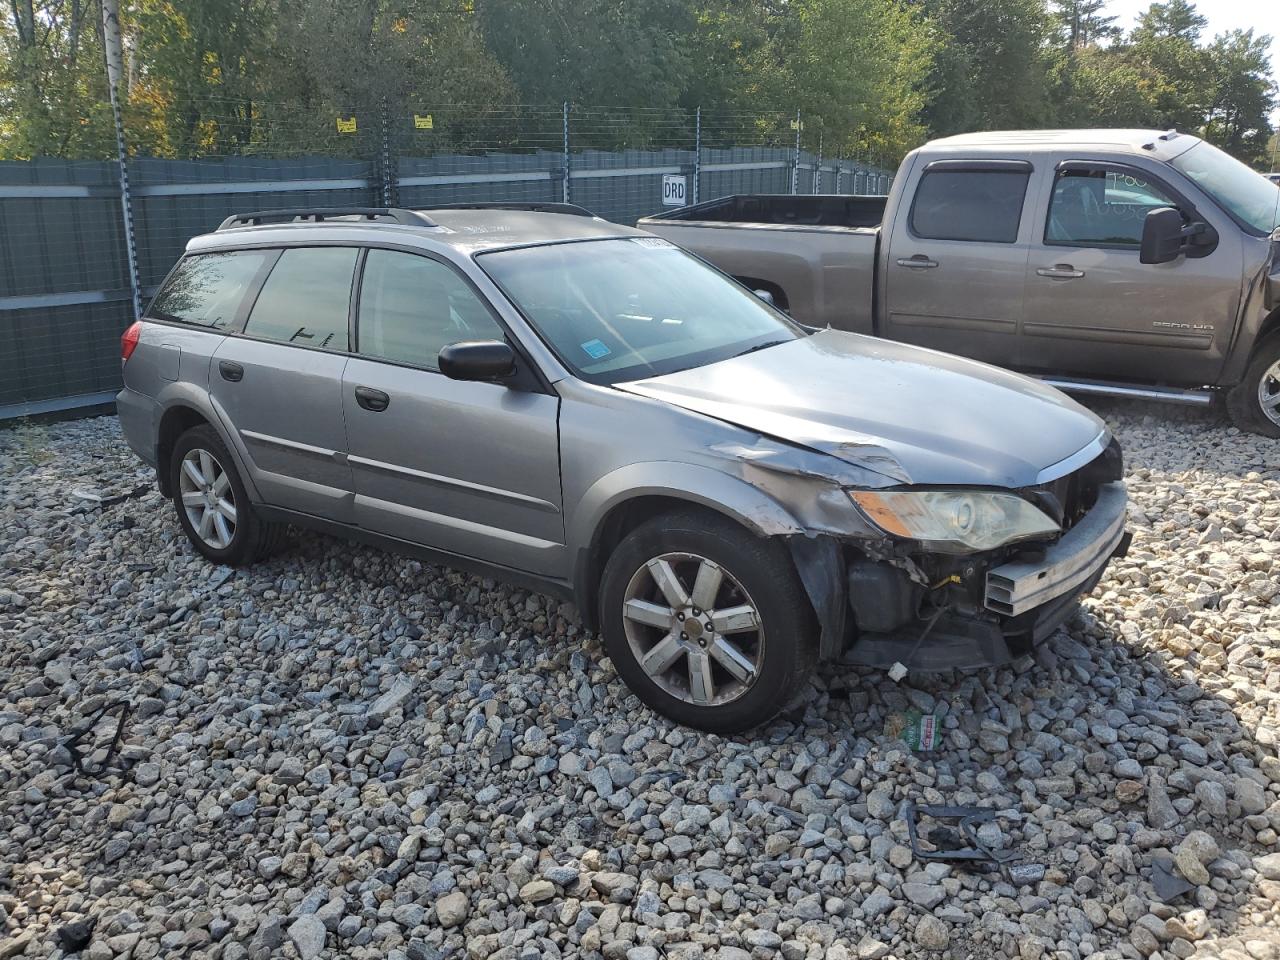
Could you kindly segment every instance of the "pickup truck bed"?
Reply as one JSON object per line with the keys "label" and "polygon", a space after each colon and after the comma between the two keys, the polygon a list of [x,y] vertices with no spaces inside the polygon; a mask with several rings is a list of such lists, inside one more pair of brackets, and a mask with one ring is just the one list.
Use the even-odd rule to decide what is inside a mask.
{"label": "pickup truck bed", "polygon": [[[839,329],[874,334],[873,297],[878,235],[887,200],[886,196],[856,197],[833,195],[734,195],[646,218],[639,226],[697,253],[754,289],[769,291],[775,304],[802,322],[825,326],[825,318],[840,317]],[[796,233],[795,242],[787,242],[785,234]]]}

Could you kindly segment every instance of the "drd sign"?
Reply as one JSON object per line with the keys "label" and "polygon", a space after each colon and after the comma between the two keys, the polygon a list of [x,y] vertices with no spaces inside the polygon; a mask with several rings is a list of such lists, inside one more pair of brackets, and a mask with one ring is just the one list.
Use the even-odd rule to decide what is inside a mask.
{"label": "drd sign", "polygon": [[682,206],[686,204],[687,177],[683,175],[668,175],[663,175],[662,204],[668,206]]}

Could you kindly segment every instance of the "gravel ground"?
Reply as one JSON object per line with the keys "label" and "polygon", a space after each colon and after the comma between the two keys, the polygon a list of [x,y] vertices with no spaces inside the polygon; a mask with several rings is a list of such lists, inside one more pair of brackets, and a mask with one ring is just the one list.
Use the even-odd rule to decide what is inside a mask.
{"label": "gravel ground", "polygon": [[[672,727],[631,698],[569,606],[493,582],[307,534],[252,572],[213,568],[195,556],[156,492],[101,506],[76,492],[127,493],[149,479],[107,418],[0,433],[0,956],[62,957],[81,944],[87,957],[390,957],[827,958],[1280,957],[1280,443],[1239,434],[1208,414],[1120,404],[1101,406],[1126,447],[1136,540],[1074,622],[1036,656],[1005,670],[890,680],[877,672],[832,665],[781,721],[749,738],[724,739]],[[912,858],[900,809],[908,798],[1018,811],[982,829],[983,840],[1045,865],[1044,880],[1025,886]],[[130,703],[120,752],[106,771],[78,772],[64,740],[104,705]],[[885,735],[885,725],[910,707],[942,716],[942,748],[922,755]],[[1191,891],[1166,905],[1152,891],[1153,864],[1170,858]],[[84,747],[109,744],[116,722],[108,713]]]}

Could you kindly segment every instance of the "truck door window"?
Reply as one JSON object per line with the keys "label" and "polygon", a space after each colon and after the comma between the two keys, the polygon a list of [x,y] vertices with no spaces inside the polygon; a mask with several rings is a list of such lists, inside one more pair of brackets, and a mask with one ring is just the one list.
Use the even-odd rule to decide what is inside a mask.
{"label": "truck door window", "polygon": [[1152,210],[1164,207],[1178,208],[1178,202],[1160,187],[1142,176],[1139,171],[1109,168],[1083,169],[1074,168],[1058,172],[1050,203],[1045,239],[1046,244],[1094,247],[1124,247],[1136,250],[1140,247],[1145,217]]}
{"label": "truck door window", "polygon": [[1015,243],[1030,173],[1020,170],[939,170],[925,172],[918,185],[912,207],[910,222],[911,231],[917,238],[978,242]]}

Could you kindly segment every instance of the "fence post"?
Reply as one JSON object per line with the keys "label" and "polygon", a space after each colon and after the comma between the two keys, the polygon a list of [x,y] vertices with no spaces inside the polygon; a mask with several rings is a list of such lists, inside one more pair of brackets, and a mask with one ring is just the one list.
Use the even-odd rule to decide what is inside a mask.
{"label": "fence post", "polygon": [[396,205],[395,187],[396,173],[393,167],[390,140],[389,120],[387,99],[384,95],[380,101],[380,127],[381,139],[379,157],[379,161],[381,180],[381,199],[383,207],[392,207]]}
{"label": "fence post", "polygon": [[571,202],[570,163],[569,102],[564,101],[562,105],[563,127],[563,165],[562,196],[563,202],[567,203]]}
{"label": "fence post", "polygon": [[119,88],[122,70],[122,51],[117,1],[110,0],[102,4],[105,64],[109,90],[109,100],[113,117],[119,177],[119,186],[123,226],[134,320],[140,319],[142,314],[141,296],[133,217],[127,163],[127,154],[121,104],[119,98]]}
{"label": "fence post", "polygon": [[801,112],[798,108],[794,122],[795,130],[795,143],[792,169],[791,192],[792,196],[798,194],[799,178],[799,171],[801,147],[801,129],[802,123]]}
{"label": "fence post", "polygon": [[838,152],[835,164],[835,192],[837,195],[842,193],[842,184],[844,172],[843,161],[842,157]]}
{"label": "fence post", "polygon": [[701,109],[699,105],[696,109],[695,120],[695,153],[693,169],[692,201],[694,205],[699,204],[701,163]]}
{"label": "fence post", "polygon": [[820,129],[817,156],[814,171],[814,175],[812,187],[812,193],[816,195],[821,193],[822,170],[823,154],[823,136]]}

